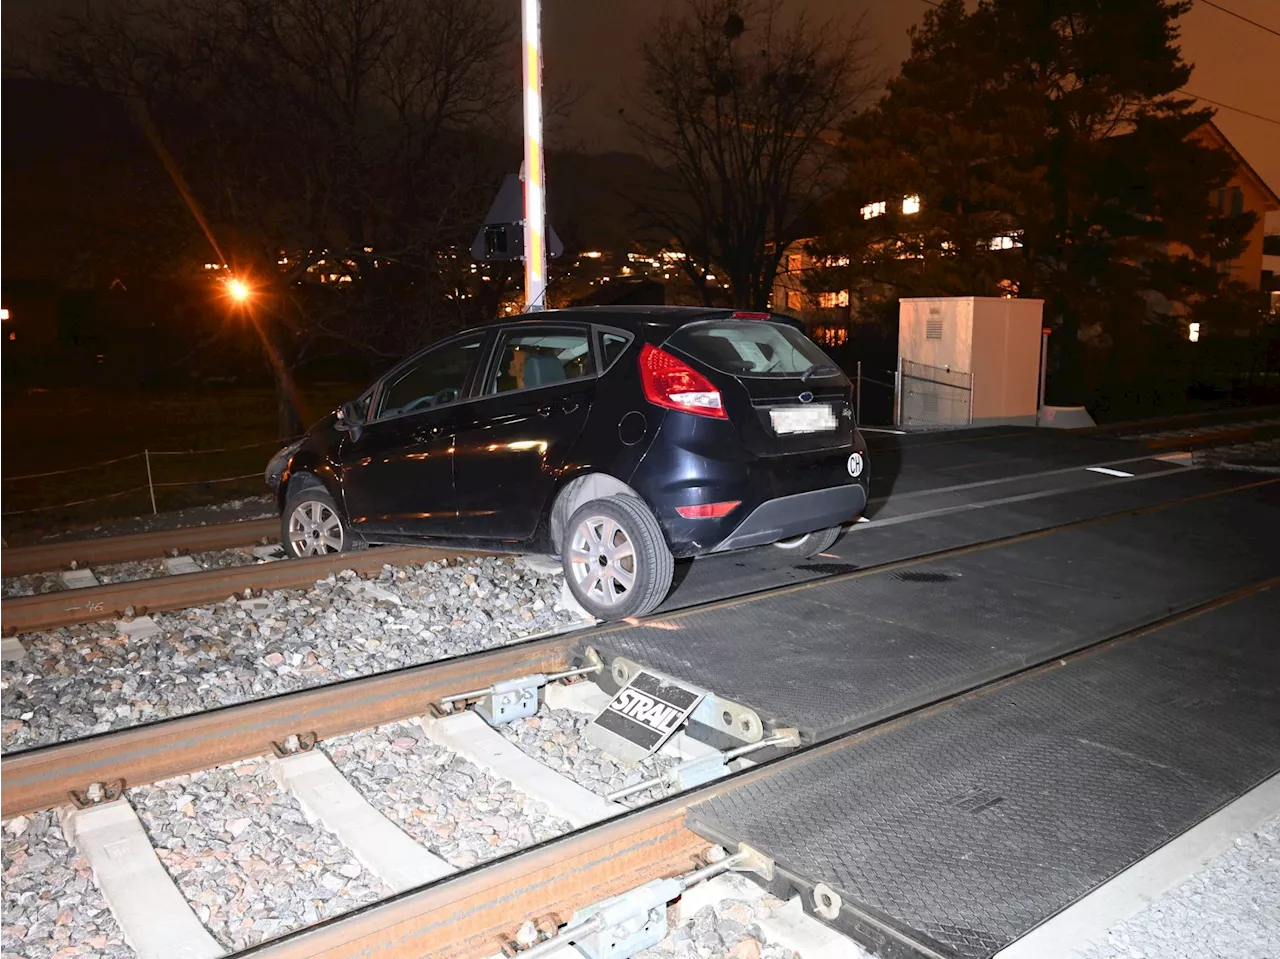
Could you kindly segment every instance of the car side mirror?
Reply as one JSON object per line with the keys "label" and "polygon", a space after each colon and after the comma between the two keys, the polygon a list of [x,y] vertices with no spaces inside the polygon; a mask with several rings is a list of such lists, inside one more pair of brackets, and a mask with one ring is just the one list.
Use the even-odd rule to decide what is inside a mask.
{"label": "car side mirror", "polygon": [[338,410],[336,428],[345,431],[358,429],[366,423],[363,405],[357,401],[351,401],[341,405]]}

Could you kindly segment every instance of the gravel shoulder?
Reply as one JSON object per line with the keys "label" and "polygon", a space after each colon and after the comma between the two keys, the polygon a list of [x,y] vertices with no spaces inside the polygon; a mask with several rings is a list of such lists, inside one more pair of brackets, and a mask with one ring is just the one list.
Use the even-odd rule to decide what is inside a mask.
{"label": "gravel shoulder", "polygon": [[1082,954],[1080,959],[1274,959],[1280,955],[1280,816],[1249,834],[1236,838],[1234,845],[1181,884],[1165,893],[1137,914],[1111,928],[1104,939]]}
{"label": "gravel shoulder", "polygon": [[145,722],[501,646],[528,636],[581,624],[579,616],[560,606],[562,577],[508,557],[489,557],[384,569],[366,579],[349,570],[320,581],[311,589],[274,591],[244,604],[234,598],[216,605],[153,616],[159,633],[143,640],[131,638],[110,622],[70,627],[23,636],[26,658],[0,664],[2,695],[0,741],[6,751],[66,740]]}
{"label": "gravel shoulder", "polygon": [[[152,515],[144,515],[79,527],[41,536],[34,543],[49,543],[98,538],[136,533],[266,518],[277,515],[276,503],[270,494],[230,500],[220,503],[168,511]],[[29,545],[25,540],[20,544],[15,541],[14,545]]]}
{"label": "gravel shoulder", "polygon": [[1280,473],[1280,437],[1271,437],[1249,442],[1197,451],[1194,455],[1194,462],[1203,465],[1223,468],[1273,473]]}

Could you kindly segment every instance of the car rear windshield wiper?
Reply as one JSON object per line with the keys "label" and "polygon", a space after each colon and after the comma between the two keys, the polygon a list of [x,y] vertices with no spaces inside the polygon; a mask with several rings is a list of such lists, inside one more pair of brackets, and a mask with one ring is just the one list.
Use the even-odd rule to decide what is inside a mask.
{"label": "car rear windshield wiper", "polygon": [[822,364],[809,367],[802,375],[801,379],[802,383],[807,382],[812,376],[817,375],[829,376],[838,373],[839,369],[835,366],[828,364]]}

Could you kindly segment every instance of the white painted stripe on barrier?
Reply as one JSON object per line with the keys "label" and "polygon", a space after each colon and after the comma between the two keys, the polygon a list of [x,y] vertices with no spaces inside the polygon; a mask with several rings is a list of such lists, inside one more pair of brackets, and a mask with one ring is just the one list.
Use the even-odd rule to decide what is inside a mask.
{"label": "white painted stripe on barrier", "polygon": [[277,783],[297,800],[309,821],[320,821],[361,863],[396,893],[425,884],[456,871],[449,863],[429,852],[370,804],[321,751],[313,750],[271,761],[273,775]]}
{"label": "white painted stripe on barrier", "polygon": [[1086,467],[1086,470],[1106,475],[1118,477],[1133,477],[1133,473],[1100,466]]}
{"label": "white painted stripe on barrier", "polygon": [[554,815],[567,820],[575,827],[581,827],[621,813],[627,808],[603,798],[528,756],[509,742],[473,711],[464,711],[438,719],[420,717],[416,720],[433,742],[458,754],[495,775],[509,781],[523,793],[546,804]]}
{"label": "white painted stripe on barrier", "polygon": [[59,811],[66,840],[88,859],[99,887],[126,940],[141,959],[214,959],[227,953],[198,920],[187,901],[160,862],[133,807],[124,799],[82,810],[65,807]]}
{"label": "white painted stripe on barrier", "polygon": [[1068,959],[1087,952],[1092,945],[1104,939],[1109,929],[1145,908],[1165,892],[1180,884],[1233,845],[1236,837],[1250,833],[1275,816],[1280,806],[1280,774],[1271,778],[1120,873],[998,953],[994,959]]}

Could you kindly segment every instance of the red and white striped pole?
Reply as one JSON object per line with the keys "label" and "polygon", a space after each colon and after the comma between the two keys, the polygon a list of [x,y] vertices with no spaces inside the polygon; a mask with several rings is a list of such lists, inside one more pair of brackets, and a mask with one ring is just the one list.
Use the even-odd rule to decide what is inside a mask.
{"label": "red and white striped pole", "polygon": [[522,0],[524,139],[524,231],[525,307],[528,313],[546,309],[547,265],[545,189],[542,134],[543,126],[541,85],[540,0]]}

